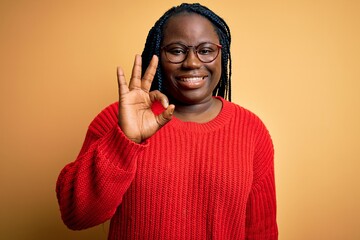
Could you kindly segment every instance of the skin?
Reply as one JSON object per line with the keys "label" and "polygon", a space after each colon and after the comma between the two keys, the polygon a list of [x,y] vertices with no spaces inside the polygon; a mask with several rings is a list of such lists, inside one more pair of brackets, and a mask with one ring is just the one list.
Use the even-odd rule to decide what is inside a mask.
{"label": "skin", "polygon": [[[119,96],[119,111],[118,122],[119,126],[127,137],[136,143],[140,143],[153,135],[163,126],[170,121],[173,115],[181,120],[201,123],[209,121],[217,116],[220,111],[222,106],[221,101],[212,97],[212,93],[220,79],[221,73],[221,53],[212,63],[202,63],[192,51],[190,51],[185,61],[179,64],[173,64],[167,61],[162,52],[160,63],[164,73],[166,90],[164,94],[158,91],[149,92],[156,70],[159,60],[155,55],[153,57],[143,77],[141,75],[141,56],[136,55],[130,80],[129,87],[122,69],[118,67],[117,72]],[[203,42],[208,42],[219,43],[219,39],[211,22],[200,15],[183,13],[170,18],[164,30],[164,34],[163,45],[179,41],[184,44],[193,46]],[[156,101],[160,101],[165,109],[160,115],[155,115],[151,110],[151,104]],[[193,77],[202,77],[201,81],[196,81],[194,84],[184,83],[184,78]],[[169,99],[165,94],[169,95],[172,104],[169,104]]]}
{"label": "skin", "polygon": [[[149,92],[156,70],[158,62],[158,58],[154,55],[143,77],[141,77],[141,55],[136,55],[133,67],[131,79],[128,86],[122,68],[118,67],[117,72],[119,96],[119,110],[118,123],[124,134],[131,140],[137,143],[140,143],[154,134],[164,125],[171,120],[175,107],[173,104],[169,105],[167,97],[159,91],[155,91]],[[160,115],[155,115],[151,110],[151,104],[156,101],[160,101],[165,109]]]}
{"label": "skin", "polygon": [[[183,121],[202,122],[207,122],[216,117],[221,109],[221,101],[212,97],[212,93],[219,81],[221,76],[221,50],[218,57],[212,63],[202,63],[197,57],[194,51],[189,51],[188,55],[184,62],[177,64],[170,63],[166,57],[164,51],[162,51],[160,60],[163,73],[165,77],[165,93],[170,99],[170,101],[176,105],[175,116]],[[182,14],[171,17],[166,24],[164,31],[163,46],[173,43],[180,42],[189,46],[196,46],[201,43],[208,42],[219,44],[219,38],[211,22],[204,17],[200,15],[192,13],[182,13]],[[191,84],[182,80],[188,77],[201,77],[202,81]]]}

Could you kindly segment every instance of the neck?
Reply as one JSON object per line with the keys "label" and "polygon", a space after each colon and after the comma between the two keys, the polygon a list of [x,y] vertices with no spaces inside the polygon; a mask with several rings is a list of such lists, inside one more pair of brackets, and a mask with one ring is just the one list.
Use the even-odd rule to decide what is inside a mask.
{"label": "neck", "polygon": [[213,98],[209,99],[211,100],[205,102],[194,104],[186,104],[175,102],[175,109],[174,116],[179,119],[185,122],[192,122],[203,123],[208,122],[215,118],[219,113],[220,112],[222,107],[222,103],[219,99]]}

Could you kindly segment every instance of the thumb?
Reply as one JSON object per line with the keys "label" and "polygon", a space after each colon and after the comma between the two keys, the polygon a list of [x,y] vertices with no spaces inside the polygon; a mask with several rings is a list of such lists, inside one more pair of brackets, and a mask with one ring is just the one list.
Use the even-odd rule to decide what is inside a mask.
{"label": "thumb", "polygon": [[163,126],[171,120],[174,112],[175,106],[176,105],[171,104],[160,114],[156,116],[156,120],[159,126],[159,128]]}

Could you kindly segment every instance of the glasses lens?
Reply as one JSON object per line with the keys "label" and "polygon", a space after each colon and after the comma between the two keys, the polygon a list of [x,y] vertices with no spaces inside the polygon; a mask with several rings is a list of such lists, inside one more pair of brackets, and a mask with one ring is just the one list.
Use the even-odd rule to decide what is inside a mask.
{"label": "glasses lens", "polygon": [[165,52],[166,56],[170,62],[175,63],[179,63],[185,60],[188,51],[188,47],[184,45],[176,43],[177,44],[171,44],[165,47]]}
{"label": "glasses lens", "polygon": [[219,49],[218,45],[211,43],[201,43],[196,49],[197,55],[200,60],[205,63],[207,63],[211,62],[215,60],[219,53]]}

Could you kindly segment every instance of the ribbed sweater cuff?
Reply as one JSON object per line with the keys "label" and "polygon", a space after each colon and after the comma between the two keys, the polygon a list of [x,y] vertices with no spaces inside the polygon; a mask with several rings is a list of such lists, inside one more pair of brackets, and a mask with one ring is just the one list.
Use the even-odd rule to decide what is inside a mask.
{"label": "ribbed sweater cuff", "polygon": [[134,142],[127,138],[118,126],[116,125],[104,136],[99,143],[98,150],[100,155],[101,155],[115,166],[125,171],[132,171],[135,166],[136,161],[137,157],[148,145],[146,141],[140,144]]}

